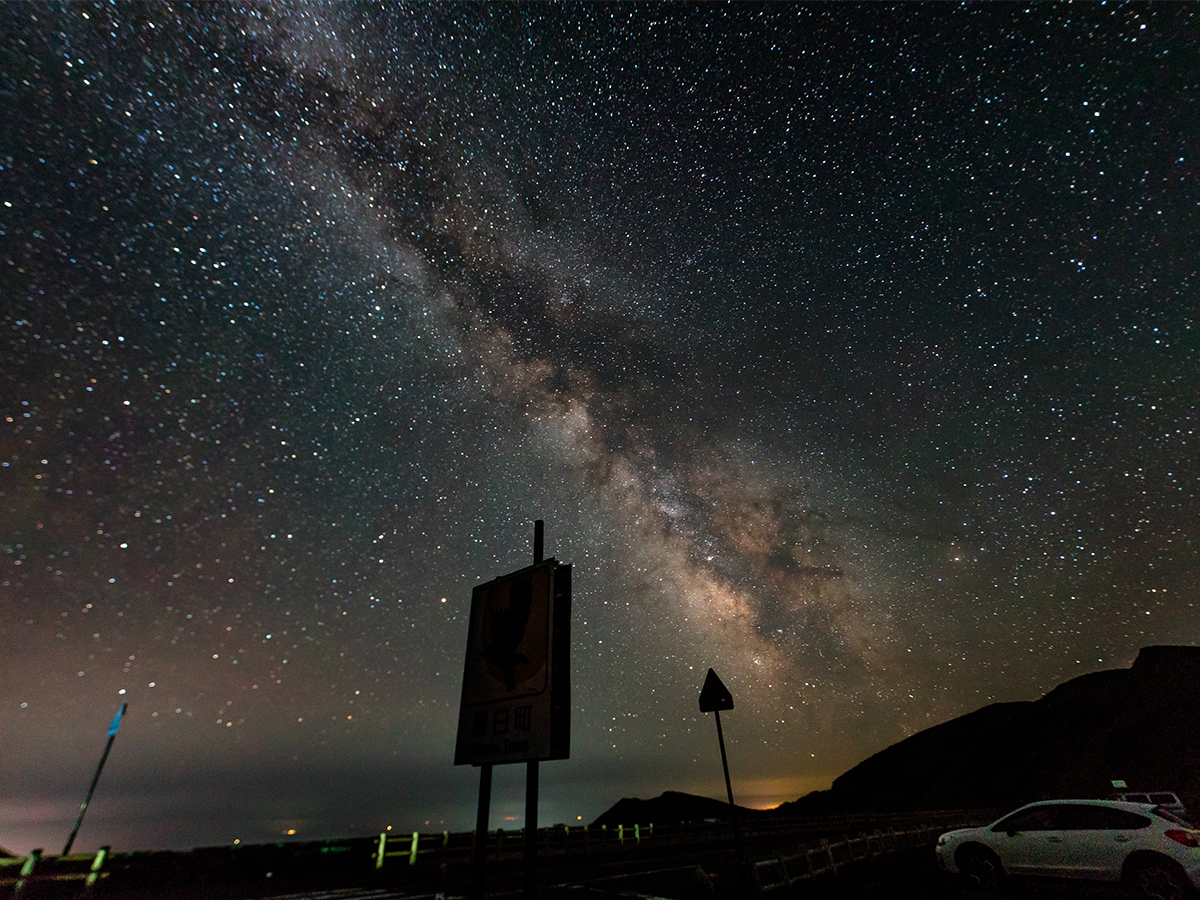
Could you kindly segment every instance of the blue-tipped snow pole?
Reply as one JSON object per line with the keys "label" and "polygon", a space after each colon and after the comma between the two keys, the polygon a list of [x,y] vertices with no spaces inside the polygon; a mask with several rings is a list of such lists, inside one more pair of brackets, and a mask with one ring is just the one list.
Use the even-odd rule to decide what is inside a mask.
{"label": "blue-tipped snow pole", "polygon": [[69,853],[95,789],[119,728],[121,720],[129,704],[123,702],[108,730],[108,741],[90,786],[80,809],[73,829],[62,852],[63,857]]}

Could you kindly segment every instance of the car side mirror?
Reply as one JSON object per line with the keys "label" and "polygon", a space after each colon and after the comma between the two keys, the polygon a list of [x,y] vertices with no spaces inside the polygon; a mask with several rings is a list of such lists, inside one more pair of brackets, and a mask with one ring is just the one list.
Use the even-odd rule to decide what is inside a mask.
{"label": "car side mirror", "polygon": [[1016,836],[1020,833],[1019,830],[1014,829],[1010,829],[1006,831],[1007,836],[1011,838]]}

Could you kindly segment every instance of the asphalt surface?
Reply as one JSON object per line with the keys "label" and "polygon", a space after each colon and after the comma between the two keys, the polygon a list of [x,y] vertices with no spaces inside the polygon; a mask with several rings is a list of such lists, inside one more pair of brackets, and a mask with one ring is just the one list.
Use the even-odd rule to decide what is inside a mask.
{"label": "asphalt surface", "polygon": [[1142,894],[1123,885],[1065,879],[1010,878],[997,888],[986,890],[972,887],[959,877],[941,870],[935,862],[933,847],[892,853],[847,867],[835,876],[800,885],[785,897],[781,891],[776,900],[1137,900]]}
{"label": "asphalt surface", "polygon": [[[934,861],[932,848],[896,852],[848,866],[836,875],[801,883],[793,889],[769,893],[768,900],[1138,900],[1140,893],[1122,885],[1060,879],[1010,878],[998,888],[985,890],[970,887],[960,878],[940,870]],[[436,895],[404,891],[394,892],[377,888],[360,888],[296,893],[280,896],[264,895],[260,900],[437,900]],[[680,892],[668,890],[652,891],[639,890],[579,889],[565,893],[549,890],[552,900],[632,900],[638,897],[659,896],[670,897]],[[738,900],[738,893],[718,888],[712,895],[713,900]],[[694,885],[674,885],[687,888],[681,893],[695,896]]]}

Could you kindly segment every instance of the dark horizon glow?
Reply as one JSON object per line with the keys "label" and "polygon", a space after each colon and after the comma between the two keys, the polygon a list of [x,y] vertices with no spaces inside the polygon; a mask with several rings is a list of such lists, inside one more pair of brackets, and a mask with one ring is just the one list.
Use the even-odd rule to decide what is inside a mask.
{"label": "dark horizon glow", "polygon": [[[801,796],[901,738],[994,701],[1028,700],[1081,673],[1130,665],[1142,645],[1196,643],[1200,375],[1197,15],[1194,6],[832,5],[83,4],[3,6],[5,126],[0,135],[0,545],[0,845],[17,852],[63,845],[119,704],[130,705],[75,848],[149,849],[473,826],[477,771],[451,766],[471,587],[529,563],[534,519],[546,520],[546,555],[574,565],[572,759],[542,765],[542,823],[587,823],[624,796],[725,793],[713,724],[696,707],[710,665],[735,696],[723,723],[737,802],[762,808]],[[520,766],[497,769],[492,827],[522,825]]]}

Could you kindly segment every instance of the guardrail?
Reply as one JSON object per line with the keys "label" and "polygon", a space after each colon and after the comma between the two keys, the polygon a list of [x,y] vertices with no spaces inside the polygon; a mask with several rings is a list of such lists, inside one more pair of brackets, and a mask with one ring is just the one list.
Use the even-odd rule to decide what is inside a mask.
{"label": "guardrail", "polygon": [[[43,857],[37,849],[27,857],[0,858],[0,898],[85,897],[93,893],[118,894],[144,884],[185,888],[202,897],[206,886],[232,884],[272,872],[274,885],[294,877],[307,883],[350,884],[376,882],[389,884],[428,881],[440,871],[456,872],[470,856],[474,832],[384,832],[373,838],[199,848],[189,852],[168,851],[113,853],[105,846],[98,853]],[[751,819],[740,824],[753,862],[755,878],[764,894],[832,871],[852,860],[874,856],[956,826],[990,821],[991,811],[957,811],[897,814],[861,814],[788,819]],[[638,858],[653,866],[667,860],[715,860],[732,847],[732,835],[727,821],[664,826],[644,823],[610,826],[560,825],[539,829],[538,855],[550,868],[572,867],[586,859],[589,872],[636,869]],[[498,829],[487,834],[489,860],[509,866],[517,864],[523,855],[523,831]]]}
{"label": "guardrail", "polygon": [[[538,829],[538,851],[541,856],[634,846],[655,837],[655,825],[643,824],[607,826],[573,826],[559,825]],[[432,855],[442,856],[471,851],[475,837],[474,832],[443,832],[430,833],[415,832],[407,833],[380,832],[374,844],[375,868],[382,869],[391,860],[403,861],[412,866]],[[512,855],[523,855],[524,833],[522,829],[489,831],[487,839],[489,857],[500,858]],[[706,826],[705,831],[711,831],[713,826]]]}
{"label": "guardrail", "polygon": [[[866,831],[904,833],[927,827],[943,829],[993,820],[1004,811],[987,810],[949,810],[911,813],[862,813],[792,818],[739,820],[747,844],[779,843],[784,841],[837,837]],[[539,828],[538,856],[639,849],[644,844],[649,847],[688,846],[726,837],[729,826],[725,820],[674,825],[643,824],[556,826]],[[412,866],[437,856],[438,861],[462,853],[469,853],[474,841],[474,832],[444,832],[379,833],[372,857],[377,869],[398,861]],[[522,829],[498,829],[488,833],[488,858],[518,858],[523,853],[524,833]]]}
{"label": "guardrail", "polygon": [[829,874],[836,874],[840,868],[854,862],[868,859],[898,850],[918,847],[933,840],[946,829],[943,825],[901,831],[887,830],[831,843],[823,837],[818,846],[808,848],[796,853],[754,862],[752,866],[756,889],[763,895]]}
{"label": "guardrail", "polygon": [[75,854],[43,860],[41,849],[34,849],[27,857],[0,858],[0,891],[9,890],[12,897],[23,897],[36,886],[51,884],[61,886],[80,893],[89,893],[100,879],[108,874],[102,870],[111,853],[110,846],[103,846],[94,854]]}

